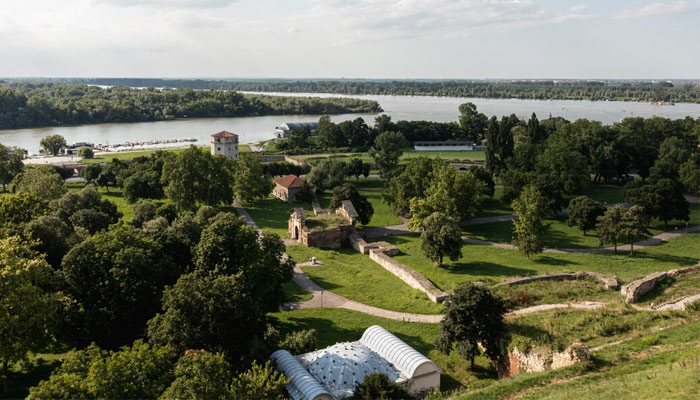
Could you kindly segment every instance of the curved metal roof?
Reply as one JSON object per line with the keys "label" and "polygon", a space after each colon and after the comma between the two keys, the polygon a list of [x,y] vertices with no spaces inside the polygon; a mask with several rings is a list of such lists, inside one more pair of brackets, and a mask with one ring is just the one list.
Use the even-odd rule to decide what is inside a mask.
{"label": "curved metal roof", "polygon": [[289,130],[299,129],[307,127],[312,130],[317,129],[319,124],[318,122],[294,122],[290,123],[284,123],[280,126],[283,130],[285,127]]}
{"label": "curved metal roof", "polygon": [[299,361],[286,350],[278,350],[269,357],[277,363],[277,369],[283,372],[286,377],[291,379],[290,383],[286,385],[286,390],[294,400],[311,400],[332,399],[331,395],[327,392],[311,374],[303,367]]}
{"label": "curved metal roof", "polygon": [[428,363],[437,371],[437,366],[429,359],[420,353],[385,329],[377,325],[373,325],[365,330],[360,342],[365,345],[398,368],[399,371],[409,378],[413,378],[416,370],[422,365]]}

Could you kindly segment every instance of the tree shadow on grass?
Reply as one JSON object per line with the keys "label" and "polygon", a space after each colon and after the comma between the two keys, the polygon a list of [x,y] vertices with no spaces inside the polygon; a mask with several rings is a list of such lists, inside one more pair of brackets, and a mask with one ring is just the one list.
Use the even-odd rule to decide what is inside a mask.
{"label": "tree shadow on grass", "polygon": [[7,398],[7,399],[26,398],[29,393],[29,388],[36,386],[42,380],[47,380],[54,369],[61,365],[61,360],[45,360],[40,358],[28,363],[26,368],[20,371],[9,372],[9,393],[4,397],[0,391],[0,399]]}
{"label": "tree shadow on grass", "polygon": [[558,266],[575,265],[579,265],[579,263],[572,261],[560,258],[550,257],[551,256],[540,255],[533,259],[533,262],[540,264]]}
{"label": "tree shadow on grass", "polygon": [[325,290],[329,291],[333,291],[334,290],[342,287],[342,286],[332,283],[331,283],[324,279],[318,276],[310,274],[308,274],[308,270],[307,269],[307,274],[311,280]]}

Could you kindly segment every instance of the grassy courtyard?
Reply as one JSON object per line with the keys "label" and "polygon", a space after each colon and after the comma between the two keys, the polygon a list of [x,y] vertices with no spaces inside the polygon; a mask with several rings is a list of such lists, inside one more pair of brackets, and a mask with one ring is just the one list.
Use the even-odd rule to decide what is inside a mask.
{"label": "grassy courtyard", "polygon": [[277,198],[271,196],[266,199],[256,200],[250,203],[242,204],[259,227],[263,230],[276,233],[283,238],[287,236],[288,228],[288,222],[292,208],[300,207],[304,209],[308,216],[313,216],[313,209],[309,203],[295,202],[288,203]]}
{"label": "grassy courtyard", "polygon": [[309,266],[303,267],[304,272],[316,283],[325,289],[355,301],[382,308],[399,311],[415,313],[432,314],[438,313],[443,309],[441,305],[431,302],[424,293],[410,287],[398,278],[377,264],[370,260],[368,256],[351,249],[327,250],[296,245],[287,247],[287,252],[299,263],[307,261],[312,257],[316,257],[325,265]]}

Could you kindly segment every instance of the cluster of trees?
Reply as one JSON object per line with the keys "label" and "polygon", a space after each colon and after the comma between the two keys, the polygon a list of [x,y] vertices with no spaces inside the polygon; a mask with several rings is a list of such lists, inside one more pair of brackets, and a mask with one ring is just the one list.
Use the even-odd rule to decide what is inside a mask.
{"label": "cluster of trees", "polygon": [[16,176],[24,170],[24,165],[22,161],[24,154],[20,151],[12,149],[0,144],[0,184],[2,184],[2,190],[6,191],[8,186]]}
{"label": "cluster of trees", "polygon": [[378,112],[382,109],[376,101],[346,98],[293,97],[243,94],[228,90],[156,89],[152,87],[145,89],[122,87],[105,88],[77,84],[24,82],[0,83],[0,129],[6,129],[73,124],[155,121],[176,118],[230,117],[268,115],[303,114],[333,114],[367,112]]}
{"label": "cluster of trees", "polygon": [[623,82],[581,81],[565,82],[543,81],[502,81],[434,80],[398,81],[378,80],[182,80],[119,78],[78,79],[82,83],[88,83],[104,85],[120,85],[138,87],[180,87],[196,89],[230,89],[246,91],[310,93],[334,93],[354,95],[363,94],[396,95],[421,95],[463,97],[495,98],[546,99],[641,101],[649,101],[700,102],[700,91],[697,86],[690,84],[675,85],[669,82],[654,83],[648,82]]}
{"label": "cluster of trees", "polygon": [[[216,398],[280,398],[286,381],[267,365],[255,365],[255,361],[265,360],[271,351],[280,347],[302,353],[316,346],[313,332],[298,332],[283,338],[268,324],[265,313],[278,309],[282,301],[282,284],[291,279],[293,260],[282,257],[285,246],[276,234],[257,232],[240,218],[219,208],[204,205],[194,212],[158,207],[150,201],[141,201],[136,207],[132,224],[121,222],[115,205],[89,186],[79,192],[66,192],[49,202],[28,187],[17,193],[0,197],[0,289],[0,303],[6,312],[0,313],[0,364],[3,382],[7,383],[11,366],[55,341],[82,348],[94,342],[91,347],[73,354],[51,377],[32,390],[32,398],[152,398],[200,390],[215,390]],[[188,349],[205,349],[197,354],[205,364],[188,358]],[[204,368],[210,361],[221,366]]]}

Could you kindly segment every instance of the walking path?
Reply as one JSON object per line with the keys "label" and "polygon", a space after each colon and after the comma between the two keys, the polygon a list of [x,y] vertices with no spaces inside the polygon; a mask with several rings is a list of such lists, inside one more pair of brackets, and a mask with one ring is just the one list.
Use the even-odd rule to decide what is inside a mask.
{"label": "walking path", "polygon": [[233,206],[239,215],[244,217],[246,220],[246,224],[255,228],[259,230],[260,230],[250,214],[248,212],[240,203],[238,200],[234,200],[233,205]]}

